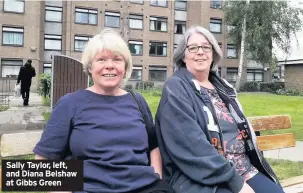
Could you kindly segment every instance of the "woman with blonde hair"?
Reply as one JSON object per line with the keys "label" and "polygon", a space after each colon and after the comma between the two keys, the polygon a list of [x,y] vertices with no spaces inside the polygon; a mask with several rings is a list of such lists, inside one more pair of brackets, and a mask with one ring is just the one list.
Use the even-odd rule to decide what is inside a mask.
{"label": "woman with blonde hair", "polygon": [[79,90],[61,97],[54,109],[40,140],[34,149],[36,155],[36,159],[72,159],[83,160],[84,164],[84,192],[117,193],[127,192],[129,193],[172,192],[168,184],[161,180],[161,160],[152,118],[149,107],[143,97],[138,93],[130,93],[121,88],[122,83],[130,77],[132,72],[132,61],[130,52],[127,45],[120,35],[109,29],[104,29],[102,32],[94,36],[88,43],[82,55],[82,60],[84,72],[93,79],[93,85],[84,90]]}

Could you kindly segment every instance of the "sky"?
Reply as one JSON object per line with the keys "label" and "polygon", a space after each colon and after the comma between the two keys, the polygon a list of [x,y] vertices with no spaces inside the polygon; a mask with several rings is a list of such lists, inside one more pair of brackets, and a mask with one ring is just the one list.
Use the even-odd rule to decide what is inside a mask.
{"label": "sky", "polygon": [[[275,53],[278,58],[279,61],[288,60],[303,60],[303,26],[302,24],[301,31],[297,32],[296,34],[298,42],[298,46],[295,37],[292,37],[291,40],[291,48],[292,50],[289,56],[287,56],[281,51],[274,47],[273,53]],[[299,7],[303,9],[303,0],[293,0],[288,2],[290,6]],[[303,16],[301,16],[302,20],[303,22]]]}

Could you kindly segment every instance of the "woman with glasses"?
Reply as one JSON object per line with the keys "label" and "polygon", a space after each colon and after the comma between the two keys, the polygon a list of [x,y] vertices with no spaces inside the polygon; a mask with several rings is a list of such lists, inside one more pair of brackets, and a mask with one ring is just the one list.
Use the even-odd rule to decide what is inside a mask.
{"label": "woman with glasses", "polygon": [[178,193],[264,193],[283,193],[282,189],[275,174],[258,149],[255,135],[242,110],[233,87],[215,73],[217,66],[222,56],[222,52],[215,38],[207,29],[197,26],[184,33],[174,54],[173,59],[177,69],[174,75],[168,79],[164,86],[161,99],[156,116],[156,129],[163,165],[163,178],[170,183],[174,190]]}

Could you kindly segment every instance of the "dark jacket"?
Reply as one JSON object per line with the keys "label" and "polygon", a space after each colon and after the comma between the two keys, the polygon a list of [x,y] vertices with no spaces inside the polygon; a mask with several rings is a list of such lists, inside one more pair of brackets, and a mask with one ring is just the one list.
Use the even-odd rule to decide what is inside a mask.
{"label": "dark jacket", "polygon": [[[226,159],[222,154],[218,153],[219,149],[211,144],[211,132],[215,126],[219,128],[217,133],[222,143],[223,140],[221,129],[216,118],[216,113],[209,97],[206,92],[201,91],[199,84],[195,83],[193,75],[185,68],[180,68],[173,76],[168,79],[164,86],[161,99],[156,116],[156,128],[159,146],[163,162],[163,178],[168,181],[177,193],[211,193],[215,192],[219,184],[226,185],[233,192],[238,193],[243,186],[244,180],[236,171],[232,163]],[[246,140],[247,151],[252,163],[259,171],[264,173],[277,183],[279,183],[274,173],[257,148],[256,137],[250,125],[243,114],[240,105],[237,100],[235,90],[225,81],[211,71],[209,79],[216,88],[220,96],[227,106],[231,105],[237,115],[237,120],[238,127],[246,131],[249,137]]]}
{"label": "dark jacket", "polygon": [[19,73],[17,83],[19,84],[21,80],[21,87],[30,87],[31,85],[32,77],[35,77],[36,75],[36,73],[34,67],[32,67],[31,63],[27,62],[26,62],[24,66],[21,67]]}

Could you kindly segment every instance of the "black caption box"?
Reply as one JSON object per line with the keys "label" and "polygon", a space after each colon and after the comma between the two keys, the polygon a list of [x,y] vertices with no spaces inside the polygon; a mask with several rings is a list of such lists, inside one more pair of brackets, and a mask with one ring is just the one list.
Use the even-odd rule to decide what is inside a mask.
{"label": "black caption box", "polygon": [[83,191],[83,161],[79,160],[68,160],[64,161],[54,160],[2,160],[2,191]]}

